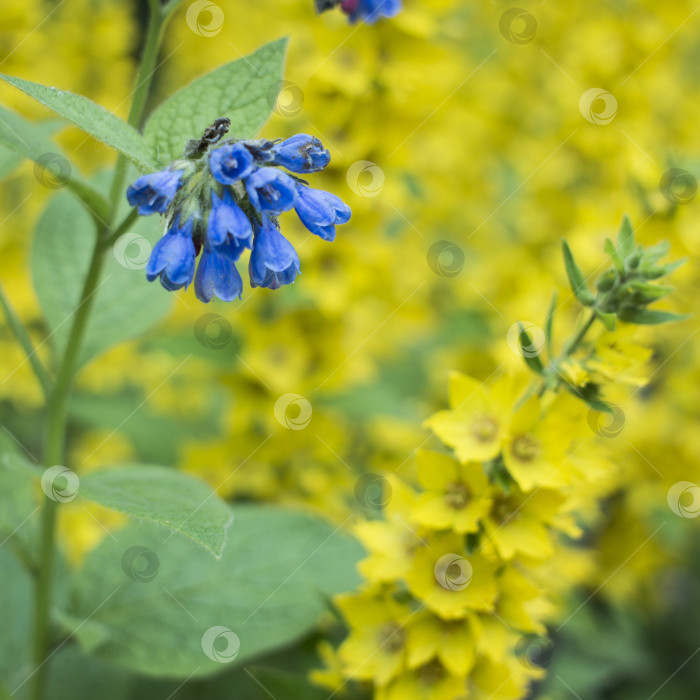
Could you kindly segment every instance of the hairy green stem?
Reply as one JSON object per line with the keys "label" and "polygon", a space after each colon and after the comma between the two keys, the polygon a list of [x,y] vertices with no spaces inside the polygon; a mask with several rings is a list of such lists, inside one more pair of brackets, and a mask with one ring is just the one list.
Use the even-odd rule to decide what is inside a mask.
{"label": "hairy green stem", "polygon": [[548,380],[553,377],[551,373],[545,375],[538,392],[541,397],[547,389],[556,390],[561,383],[561,377],[559,372],[559,368],[562,362],[572,355],[579,346],[594,323],[596,319],[595,312],[591,310],[586,320],[580,324],[578,329],[571,338],[566,341],[560,354],[549,364],[554,371],[553,379],[554,383],[553,387]]}
{"label": "hairy green stem", "polygon": [[[126,177],[127,161],[121,155],[117,162],[110,192],[110,210],[107,224],[96,238],[90,265],[83,287],[80,302],[74,314],[67,344],[56,377],[56,382],[49,395],[47,428],[43,463],[46,468],[63,463],[65,456],[67,417],[67,405],[81,349],[105,259],[105,253],[119,236],[123,234],[135,219],[136,212],[132,211],[119,225],[115,225]],[[35,592],[34,645],[34,665],[32,695],[33,700],[42,700],[45,694],[47,674],[53,576],[55,565],[55,535],[57,503],[47,497],[42,508],[40,563]],[[157,0],[150,0],[151,14],[128,122],[133,126],[139,127],[142,121],[156,65],[160,45],[167,20],[177,3],[171,3],[163,9]]]}
{"label": "hairy green stem", "polygon": [[[137,75],[136,85],[128,119],[128,123],[136,128],[140,128],[155,72],[158,55],[164,31],[173,8],[161,8],[158,0],[150,0],[151,15],[140,65]],[[118,159],[109,199],[113,202],[120,197],[124,187],[127,172],[128,160],[121,154]]]}
{"label": "hairy green stem", "polygon": [[51,379],[47,371],[41,362],[26,329],[10,304],[4,292],[2,285],[0,283],[0,302],[9,327],[13,332],[26,354],[31,367],[41,386],[46,397],[50,395],[52,383]]}

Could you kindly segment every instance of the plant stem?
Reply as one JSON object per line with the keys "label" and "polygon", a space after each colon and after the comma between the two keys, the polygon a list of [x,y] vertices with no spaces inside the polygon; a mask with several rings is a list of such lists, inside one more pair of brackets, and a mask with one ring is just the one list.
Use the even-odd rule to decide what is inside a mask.
{"label": "plant stem", "polygon": [[[66,348],[53,391],[50,396],[44,462],[46,468],[62,463],[65,455],[65,437],[67,422],[67,402],[73,378],[104,260],[104,243],[97,239],[78,308],[75,313]],[[41,526],[41,544],[35,602],[34,637],[34,654],[35,670],[33,692],[35,700],[43,698],[46,680],[46,653],[49,643],[49,627],[53,573],[55,561],[55,531],[57,502],[45,497],[42,511]]]}
{"label": "plant stem", "polygon": [[[538,392],[538,396],[542,396],[547,389],[556,390],[561,382],[561,377],[559,373],[559,365],[566,359],[576,350],[596,320],[595,312],[591,310],[588,317],[579,327],[575,334],[566,341],[560,354],[550,363],[550,367],[548,368]],[[552,387],[548,380],[551,376],[550,372],[550,368],[554,370],[556,382]]]}
{"label": "plant stem", "polygon": [[[127,161],[121,155],[117,162],[110,192],[110,210],[108,222],[96,238],[89,269],[84,283],[80,302],[75,312],[66,347],[58,371],[55,385],[49,395],[47,427],[44,458],[46,468],[63,463],[65,456],[67,417],[67,404],[94,300],[104,263],[106,252],[117,238],[132,224],[137,213],[133,210],[119,225],[115,225],[126,177]],[[41,540],[39,568],[35,593],[34,646],[34,674],[31,698],[42,700],[46,687],[53,576],[55,561],[55,535],[57,503],[47,497],[42,508]],[[148,30],[128,122],[138,128],[142,120],[152,81],[164,28],[173,8],[163,12],[157,0],[150,0],[151,13]]]}
{"label": "plant stem", "polygon": [[561,354],[557,359],[556,364],[568,357],[571,353],[575,351],[595,321],[596,317],[595,312],[591,311],[587,320],[583,323],[579,329],[565,344]]}
{"label": "plant stem", "polygon": [[50,376],[40,360],[25,327],[10,304],[5,294],[1,284],[0,285],[0,305],[4,312],[8,325],[14,333],[17,339],[27,355],[30,365],[42,388],[46,397],[50,395],[52,382]]}
{"label": "plant stem", "polygon": [[[151,14],[140,65],[136,80],[136,85],[128,119],[128,123],[136,128],[140,128],[146,105],[156,68],[156,64],[163,34],[172,10],[167,12],[160,7],[158,0],[151,0],[150,5]],[[110,194],[110,199],[113,203],[120,197],[124,187],[127,172],[128,160],[121,154],[117,161],[115,173]]]}

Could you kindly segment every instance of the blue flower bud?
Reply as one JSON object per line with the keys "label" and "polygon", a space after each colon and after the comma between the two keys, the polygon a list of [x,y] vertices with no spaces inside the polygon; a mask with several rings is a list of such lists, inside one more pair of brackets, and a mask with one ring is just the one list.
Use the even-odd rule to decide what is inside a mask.
{"label": "blue flower bud", "polygon": [[175,220],[170,228],[154,247],[146,267],[146,274],[149,282],[159,278],[163,287],[171,291],[186,287],[191,283],[194,275],[196,253],[192,237],[193,229],[193,222],[191,218],[180,228],[179,220]]}
{"label": "blue flower bud", "polygon": [[261,226],[256,226],[255,237],[249,263],[250,278],[252,287],[266,287],[272,289],[276,289],[283,285],[292,283],[300,270],[300,264],[298,256],[294,248],[282,235],[268,217],[263,217],[263,222]]}
{"label": "blue flower bud", "polygon": [[265,167],[257,170],[250,175],[246,181],[246,189],[251,203],[257,211],[278,214],[291,209],[295,206],[297,197],[297,190],[295,181],[288,175],[272,167]]}
{"label": "blue flower bud", "polygon": [[138,213],[144,216],[156,213],[165,213],[181,184],[182,170],[166,170],[145,175],[137,179],[127,190],[127,198],[130,206],[138,206]]}
{"label": "blue flower bud", "polygon": [[214,178],[219,182],[226,185],[230,185],[252,173],[255,167],[253,156],[242,142],[225,145],[210,152],[209,157],[209,167]]}
{"label": "blue flower bud", "polygon": [[211,195],[212,203],[212,209],[208,219],[208,226],[207,237],[210,244],[214,246],[219,246],[232,239],[236,240],[237,244],[241,249],[251,246],[253,230],[249,219],[237,203],[230,191],[225,190],[221,199],[212,189]]}
{"label": "blue flower bud", "polygon": [[[236,298],[241,298],[243,284],[242,279],[236,267],[235,262],[243,248],[236,245],[235,239],[219,247],[206,245],[199,263],[194,282],[195,296],[201,301],[208,303],[215,296],[224,301],[232,301]],[[229,251],[229,247],[236,250]]]}
{"label": "blue flower bud", "polygon": [[398,14],[402,8],[401,0],[342,0],[341,7],[344,12],[349,15],[349,19],[351,23],[361,20],[368,24],[372,24],[382,18],[392,18]]}
{"label": "blue flower bud", "polygon": [[325,240],[330,241],[334,240],[336,232],[335,225],[347,223],[351,216],[351,210],[340,198],[326,191],[313,189],[304,185],[298,185],[298,197],[295,210],[300,219],[309,231]]}
{"label": "blue flower bud", "polygon": [[277,145],[272,149],[273,157],[272,164],[280,165],[293,172],[302,173],[308,173],[322,170],[330,163],[330,152],[322,146],[320,139],[304,134],[298,134]]}

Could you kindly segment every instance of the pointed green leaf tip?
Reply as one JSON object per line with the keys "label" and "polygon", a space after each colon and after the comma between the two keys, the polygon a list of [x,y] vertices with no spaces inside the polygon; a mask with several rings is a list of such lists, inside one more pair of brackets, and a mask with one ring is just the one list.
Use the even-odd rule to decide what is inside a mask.
{"label": "pointed green leaf tip", "polygon": [[533,351],[533,340],[523,324],[519,322],[518,326],[519,330],[518,340],[520,348],[521,354],[526,364],[531,370],[540,375],[543,374],[544,368],[540,359],[537,351]]}
{"label": "pointed green leaf tip", "polygon": [[635,245],[634,234],[631,222],[627,214],[624,214],[618,234],[617,241],[617,250],[623,259],[634,253]]}
{"label": "pointed green leaf tip", "polygon": [[578,301],[587,306],[592,306],[595,300],[594,296],[587,287],[583,275],[575,262],[572,253],[567,243],[563,238],[562,243],[562,251],[567,275],[573,292]]}
{"label": "pointed green leaf tip", "polygon": [[46,107],[70,121],[82,130],[128,157],[142,170],[152,170],[154,165],[149,153],[148,145],[141,134],[114,114],[83,96],[12,76],[0,74],[0,78],[36,100]]}
{"label": "pointed green leaf tip", "polygon": [[676,321],[685,320],[691,317],[693,314],[677,314],[670,312],[633,307],[628,307],[620,310],[619,317],[624,322],[642,325],[656,325]]}

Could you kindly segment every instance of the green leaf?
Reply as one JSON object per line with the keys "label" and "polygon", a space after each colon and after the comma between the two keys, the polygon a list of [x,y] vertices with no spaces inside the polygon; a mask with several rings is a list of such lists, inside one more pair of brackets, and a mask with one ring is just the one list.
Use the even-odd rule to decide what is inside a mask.
{"label": "green leaf", "polygon": [[219,559],[226,544],[227,530],[232,520],[231,510],[206,483],[196,478],[170,468],[150,465],[130,465],[98,470],[80,478],[79,493],[81,497],[130,516],[155,523],[187,537],[201,545]]}
{"label": "green leaf", "polygon": [[[181,534],[202,546],[216,557],[220,558],[226,543],[227,531],[232,521],[232,514],[228,505],[204,482],[192,476],[167,467],[141,464],[131,464],[105,468],[80,477],[77,486],[77,495],[81,498],[120,512],[130,517],[145,520]],[[5,454],[0,461],[0,477],[9,474],[29,484],[32,478],[41,479],[45,470],[17,454]]]}
{"label": "green leaf", "polygon": [[[72,317],[80,301],[83,284],[89,265],[95,238],[94,224],[87,212],[68,195],[61,193],[50,201],[37,225],[31,259],[31,269],[35,290],[51,333],[51,339],[59,357],[64,352]],[[134,224],[131,233],[138,238],[134,244],[138,249],[136,258],[129,258],[115,246],[115,251],[106,251],[107,258],[102,277],[95,294],[94,304],[80,358],[81,364],[116,344],[144,333],[167,314],[172,300],[165,291],[146,281],[143,268],[150,246],[159,238],[162,224],[158,217],[141,218]]]}
{"label": "green leaf", "polygon": [[80,649],[77,645],[65,644],[48,659],[49,669],[47,687],[47,700],[93,700],[97,697],[101,700],[133,700],[133,688],[135,680],[131,674],[108,663],[94,658]]}
{"label": "green leaf", "polygon": [[617,243],[617,249],[621,257],[625,258],[629,255],[634,254],[635,246],[634,234],[631,222],[628,216],[625,214],[618,232]]}
{"label": "green leaf", "polygon": [[61,168],[61,178],[65,179],[66,186],[92,209],[100,218],[106,219],[109,208],[108,200],[97,190],[84,181],[77,169],[65,157],[60,149],[49,137],[63,124],[54,121],[34,123],[7,109],[0,107],[0,172],[0,177],[4,177],[21,163],[23,159],[27,158],[44,166],[57,161]]}
{"label": "green leaf", "polygon": [[[22,697],[21,692],[26,692],[27,681],[33,669],[30,656],[32,621],[32,597],[33,583],[29,574],[12,554],[6,545],[0,548],[0,571],[2,571],[2,585],[0,585],[0,608],[3,612],[3,619],[0,628],[0,678],[5,687],[13,693],[13,697]],[[17,690],[22,684],[22,691]]]}
{"label": "green leaf", "polygon": [[627,284],[629,290],[636,293],[644,303],[650,303],[656,300],[660,299],[674,291],[675,288],[671,286],[656,285],[639,281],[632,281]]}
{"label": "green leaf", "polygon": [[556,310],[558,297],[556,290],[553,293],[551,302],[547,312],[545,323],[545,339],[547,351],[550,358],[554,356],[553,347],[553,325],[554,315]]}
{"label": "green leaf", "polygon": [[604,246],[604,250],[611,258],[613,262],[615,267],[620,273],[624,273],[625,269],[624,263],[614,245],[612,241],[608,238],[606,238]]}
{"label": "green leaf", "polygon": [[287,40],[281,39],[265,45],[251,55],[226,64],[199,78],[172,96],[153,112],[145,127],[144,134],[152,150],[153,158],[164,165],[181,157],[187,140],[200,137],[206,127],[219,117],[227,117],[231,120],[230,135],[236,138],[251,138],[256,135],[270,115],[282,76]]}
{"label": "green leaf", "polygon": [[656,325],[669,322],[685,320],[691,317],[693,314],[677,314],[670,312],[634,307],[625,307],[618,312],[619,319],[625,322],[641,325]]}
{"label": "green leaf", "polygon": [[24,559],[35,556],[37,543],[39,503],[31,480],[14,467],[14,463],[26,461],[24,457],[20,456],[16,446],[5,431],[0,431],[0,503],[0,548],[11,549]]}
{"label": "green leaf", "polygon": [[594,303],[595,299],[593,295],[587,287],[583,275],[575,262],[570,249],[566,241],[562,239],[562,249],[566,271],[573,292],[578,301],[586,306],[590,306]]}
{"label": "green leaf", "polygon": [[667,255],[670,251],[671,246],[669,240],[664,240],[664,241],[649,247],[643,250],[642,261],[642,266],[654,264]]}
{"label": "green leaf", "polygon": [[[109,628],[110,636],[92,652],[96,657],[147,675],[176,678],[200,677],[225,670],[230,664],[214,661],[211,646],[203,651],[204,635],[213,627],[226,628],[239,637],[240,645],[237,656],[225,656],[227,634],[212,648],[232,664],[242,664],[265,652],[287,645],[310,632],[327,609],[327,597],[352,589],[360,582],[354,567],[363,554],[359,545],[339,528],[310,515],[279,508],[244,505],[234,507],[235,519],[222,560],[218,562],[182,538],[165,539],[153,529],[134,524],[117,533],[117,539],[107,538],[87,558],[82,569],[75,578],[72,615],[77,619],[90,619]],[[157,557],[158,567],[154,576],[141,583],[125,573],[123,560],[132,547],[144,547]],[[82,646],[81,628],[76,626],[75,635]]]}
{"label": "green leaf", "polygon": [[526,364],[531,370],[540,375],[543,374],[544,369],[538,353],[533,354],[533,342],[531,337],[522,323],[518,324],[519,330],[518,341],[521,354]]}
{"label": "green leaf", "polygon": [[42,104],[70,121],[87,133],[123,154],[144,170],[151,170],[155,169],[145,141],[141,134],[114,114],[83,96],[11,76],[0,74],[0,78],[13,85]]}

